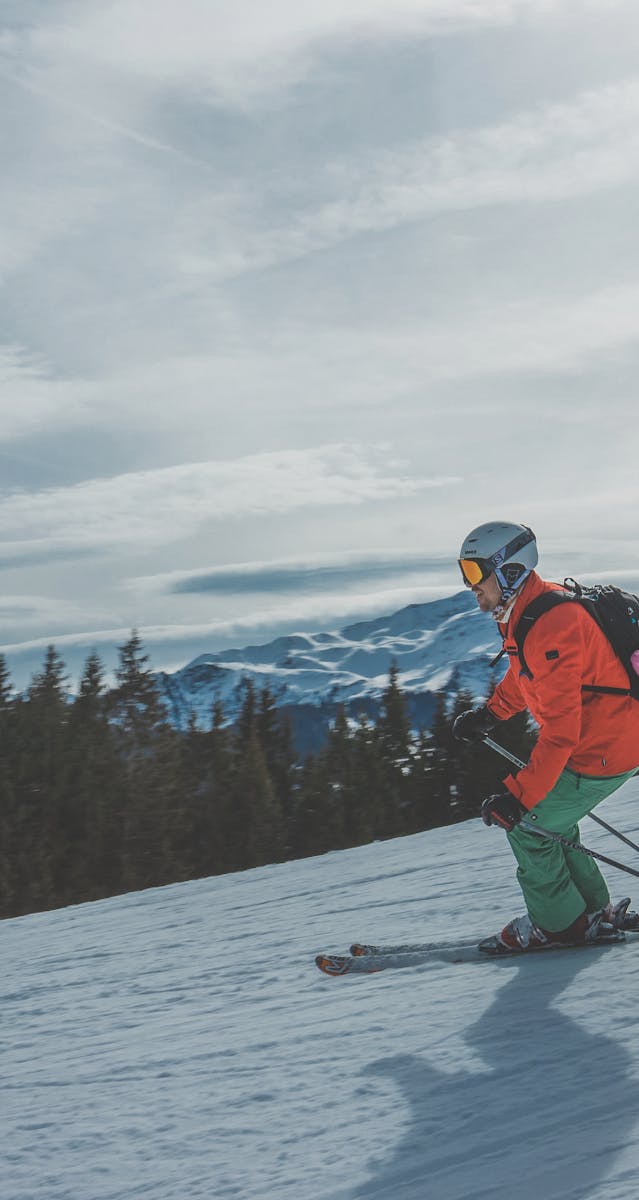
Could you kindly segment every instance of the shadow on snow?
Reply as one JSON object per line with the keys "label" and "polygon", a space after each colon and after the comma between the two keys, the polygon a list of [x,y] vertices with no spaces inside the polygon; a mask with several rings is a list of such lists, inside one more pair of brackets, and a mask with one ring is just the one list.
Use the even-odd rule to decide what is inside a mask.
{"label": "shadow on snow", "polygon": [[408,1128],[389,1159],[373,1162],[369,1179],[351,1193],[352,1200],[373,1200],[393,1196],[393,1200],[508,1200],[538,1200],[587,1200],[609,1174],[636,1120],[639,1101],[631,1057],[620,1042],[600,1032],[590,1032],[552,1004],[587,964],[587,952],[559,956],[547,965],[527,960],[494,965],[515,968],[516,976],[500,989],[493,1003],[466,1032],[466,1042],[484,1064],[486,1071],[447,1073],[430,1066],[422,1057],[398,1055],[371,1063],[365,1073],[394,1081],[410,1113]]}

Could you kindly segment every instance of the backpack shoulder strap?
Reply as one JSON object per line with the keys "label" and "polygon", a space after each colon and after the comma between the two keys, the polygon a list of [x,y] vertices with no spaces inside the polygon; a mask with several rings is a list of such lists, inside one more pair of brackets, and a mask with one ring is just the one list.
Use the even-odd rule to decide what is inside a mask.
{"label": "backpack shoulder strap", "polygon": [[[532,674],[527,665],[524,654],[524,642],[534,623],[542,614],[563,603],[576,603],[587,610],[606,635],[608,636],[594,605],[581,595],[581,588],[577,593],[554,591],[543,593],[529,604],[520,617],[514,636],[522,673],[532,679]],[[634,695],[633,688],[622,688],[592,684],[583,684],[581,690],[585,692],[615,695]]]}
{"label": "backpack shoulder strap", "polygon": [[524,654],[524,643],[533,625],[540,616],[554,608],[567,602],[574,603],[576,598],[568,592],[556,591],[544,592],[534,599],[526,608],[521,615],[514,633],[514,637],[517,647],[522,673],[532,678],[531,673],[527,665]]}

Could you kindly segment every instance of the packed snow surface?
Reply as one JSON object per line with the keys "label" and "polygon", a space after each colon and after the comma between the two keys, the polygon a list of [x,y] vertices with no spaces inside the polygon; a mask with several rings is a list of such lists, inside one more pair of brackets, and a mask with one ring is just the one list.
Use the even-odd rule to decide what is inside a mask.
{"label": "packed snow surface", "polygon": [[[489,934],[522,908],[504,833],[475,821],[338,853],[3,922],[1,926],[5,1161],[0,1180],[1,1200],[232,1200],[539,1200],[635,1200],[639,1192],[639,1148],[634,1135],[639,1119],[639,939],[607,948],[457,964],[441,961],[371,976],[325,977],[313,965],[315,952],[345,949],[351,941],[451,940]],[[636,840],[639,832],[639,779],[605,803],[600,814]],[[639,858],[588,819],[581,828],[587,845],[637,866]],[[628,877],[608,869],[615,896],[624,894]]]}

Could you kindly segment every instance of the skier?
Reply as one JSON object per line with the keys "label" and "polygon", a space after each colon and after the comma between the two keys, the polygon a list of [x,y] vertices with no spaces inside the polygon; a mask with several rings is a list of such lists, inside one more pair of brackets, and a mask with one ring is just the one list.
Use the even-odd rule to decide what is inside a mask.
{"label": "skier", "polygon": [[[539,559],[535,536],[527,526],[505,522],[488,522],[471,531],[464,541],[458,559],[465,585],[473,590],[480,610],[491,613],[497,623],[511,666],[487,703],[466,710],[454,721],[453,734],[459,741],[479,741],[493,733],[500,722],[527,708],[540,726],[537,742],[525,768],[504,780],[504,790],[487,797],[480,808],[483,822],[503,826],[518,864],[517,876],[528,912],[510,921],[496,938],[505,948],[525,950],[590,940],[602,920],[615,924],[615,912],[605,880],[593,859],[519,827],[522,817],[578,843],[578,821],[634,774],[639,766],[639,703],[628,694],[628,675],[608,640],[589,613],[577,603],[560,604],[539,616],[531,626],[525,642],[525,664],[521,663],[514,635],[524,610],[537,597],[560,586],[543,580],[534,569]],[[590,684],[617,689],[617,694],[586,690]]]}

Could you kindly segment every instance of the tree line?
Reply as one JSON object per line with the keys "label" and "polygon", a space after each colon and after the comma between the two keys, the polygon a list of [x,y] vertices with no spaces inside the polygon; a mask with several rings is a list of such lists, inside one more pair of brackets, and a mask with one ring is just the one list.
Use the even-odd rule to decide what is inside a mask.
{"label": "tree line", "polygon": [[[397,668],[392,666],[376,723],[363,717],[353,723],[340,708],[322,749],[301,761],[295,751],[287,715],[268,686],[258,690],[249,678],[241,682],[239,714],[231,726],[219,702],[213,703],[209,728],[199,728],[193,715],[185,732],[171,726],[139,635],[135,631],[119,650],[114,685],[106,685],[104,667],[96,652],[88,657],[75,697],[69,698],[65,664],[52,645],[25,693],[14,695],[5,659],[0,656],[0,917],[14,916],[135,890],[302,857],[431,828],[477,816],[482,797],[498,787],[505,774],[503,762],[485,748],[454,743],[449,729],[456,714],[474,702],[470,694],[438,695],[430,731],[415,734],[410,728]],[[500,741],[521,757],[527,757],[533,740],[523,715],[503,724]]]}

